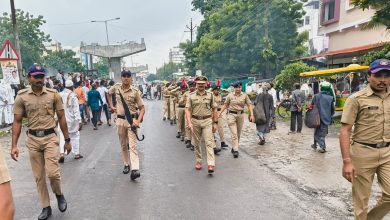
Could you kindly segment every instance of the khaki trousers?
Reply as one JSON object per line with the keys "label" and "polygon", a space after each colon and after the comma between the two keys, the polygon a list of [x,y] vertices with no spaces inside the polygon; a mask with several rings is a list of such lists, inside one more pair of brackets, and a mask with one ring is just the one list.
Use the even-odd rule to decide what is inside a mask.
{"label": "khaki trousers", "polygon": [[230,113],[227,115],[229,130],[230,128],[231,133],[233,148],[234,151],[238,151],[239,147],[239,142],[242,129],[244,121],[245,114],[234,114]]}
{"label": "khaki trousers", "polygon": [[185,134],[185,108],[179,108],[177,105],[176,109],[177,113],[177,130],[181,135],[182,136],[186,135]]}
{"label": "khaki trousers", "polygon": [[215,166],[215,157],[214,153],[215,143],[212,130],[212,119],[208,118],[210,119],[199,120],[192,118],[192,122],[194,130],[193,137],[192,137],[194,148],[195,154],[195,158],[196,162],[202,162],[202,152],[200,144],[200,138],[203,136],[205,143],[207,159],[207,164],[210,165]]}
{"label": "khaki trousers", "polygon": [[59,166],[58,162],[59,158],[59,143],[56,134],[51,134],[44,137],[36,137],[32,135],[28,134],[25,142],[29,152],[30,161],[32,169],[33,175],[34,175],[41,204],[42,208],[50,206],[50,199],[47,187],[46,180],[46,174],[49,179],[53,193],[57,195],[62,195],[61,186],[61,179]]}
{"label": "khaki trousers", "polygon": [[[354,207],[355,219],[364,220],[382,219],[390,210],[390,147],[378,148],[373,148],[354,142],[351,146],[350,151],[350,155],[355,171],[355,176],[352,181],[352,194]],[[368,203],[371,191],[371,189],[375,173],[377,174],[378,182],[382,192],[382,196],[378,201],[376,206],[368,212]]]}
{"label": "khaki trousers", "polygon": [[220,139],[221,142],[225,142],[224,129],[224,122],[223,113],[221,113],[221,115],[218,119],[218,132]]}
{"label": "khaki trousers", "polygon": [[192,142],[193,144],[192,138],[192,134],[191,129],[188,128],[188,123],[186,119],[185,120],[185,140],[188,140]]}
{"label": "khaki trousers", "polygon": [[169,98],[164,98],[163,105],[163,117],[169,119]]}
{"label": "khaki trousers", "polygon": [[[131,170],[139,170],[139,159],[137,143],[136,135],[134,133],[131,129],[129,124],[126,120],[118,118],[117,118],[116,122],[118,135],[119,137],[120,144],[121,146],[122,158],[124,165],[129,165],[131,166]],[[130,156],[130,164],[129,161],[129,154]]]}
{"label": "khaki trousers", "polygon": [[176,113],[175,108],[175,102],[174,104],[173,99],[171,99],[170,102],[170,114],[169,112],[170,116],[170,120],[175,120]]}

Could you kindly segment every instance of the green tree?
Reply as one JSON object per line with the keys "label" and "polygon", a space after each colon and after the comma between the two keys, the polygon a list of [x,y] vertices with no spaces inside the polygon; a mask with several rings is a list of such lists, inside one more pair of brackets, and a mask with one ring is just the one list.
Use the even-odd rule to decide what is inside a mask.
{"label": "green tree", "polygon": [[[36,17],[29,13],[18,9],[16,12],[16,19],[19,33],[21,56],[22,58],[23,68],[27,69],[34,63],[42,63],[43,59],[44,43],[51,41],[50,36],[41,31],[40,28],[46,22],[41,15]],[[15,45],[13,34],[11,15],[7,13],[3,13],[3,14],[0,18],[0,42],[4,42],[6,39],[10,39],[13,44]]]}
{"label": "green tree", "polygon": [[66,72],[83,72],[86,70],[85,69],[81,63],[79,58],[75,58],[76,54],[76,53],[71,50],[61,50],[59,51],[51,52],[47,55],[44,58],[44,63],[43,61],[44,66],[48,69],[58,70],[62,70]]}
{"label": "green tree", "polygon": [[192,0],[193,10],[199,10],[201,13],[203,15],[214,11],[217,10],[222,7],[223,3],[227,1],[225,0]]}
{"label": "green tree", "polygon": [[98,72],[98,77],[100,78],[107,77],[109,74],[109,66],[108,59],[104,58],[99,58],[98,62],[94,64],[93,63],[94,70],[95,68]]}
{"label": "green tree", "polygon": [[158,78],[157,74],[149,74],[147,78],[145,79],[149,82],[153,82],[152,81],[158,80]]}
{"label": "green tree", "polygon": [[191,75],[195,75],[196,69],[197,58],[197,54],[195,50],[194,49],[196,48],[196,44],[194,44],[189,41],[180,44],[179,47],[184,50],[184,56],[186,57],[184,65],[188,69],[188,73]]}
{"label": "green tree", "polygon": [[390,59],[390,44],[386,44],[381,50],[378,50],[372,51],[368,53],[363,57],[363,61],[365,65],[370,65],[374,60],[379,59]]}
{"label": "green tree", "polygon": [[300,61],[301,62],[292,63],[284,67],[280,74],[276,76],[274,81],[275,83],[276,88],[284,90],[290,90],[293,88],[293,84],[295,83],[299,83],[300,78],[299,75],[300,73],[310,71],[314,71],[316,67],[309,66],[306,64]]}
{"label": "green tree", "polygon": [[171,80],[172,78],[172,74],[176,72],[179,72],[179,69],[183,70],[184,69],[184,65],[183,64],[167,63],[161,67],[157,69],[157,75],[160,80]]}
{"label": "green tree", "polygon": [[366,9],[373,8],[377,11],[376,12],[369,23],[368,22],[368,27],[375,27],[381,24],[386,26],[388,30],[389,28],[390,30],[390,5],[388,0],[353,0],[353,4],[364,10]]}

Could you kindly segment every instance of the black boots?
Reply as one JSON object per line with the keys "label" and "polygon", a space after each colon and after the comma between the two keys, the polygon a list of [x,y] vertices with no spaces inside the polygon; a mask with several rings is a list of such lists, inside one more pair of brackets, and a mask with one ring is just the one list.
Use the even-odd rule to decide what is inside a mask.
{"label": "black boots", "polygon": [[131,172],[130,179],[134,181],[136,179],[140,177],[140,173],[139,170],[132,170]]}
{"label": "black boots", "polygon": [[61,212],[65,212],[67,208],[67,203],[63,195],[56,195],[57,200],[58,204],[58,207]]}
{"label": "black boots", "polygon": [[50,206],[47,207],[42,209],[42,211],[38,217],[38,220],[45,220],[49,218],[52,215],[52,211]]}

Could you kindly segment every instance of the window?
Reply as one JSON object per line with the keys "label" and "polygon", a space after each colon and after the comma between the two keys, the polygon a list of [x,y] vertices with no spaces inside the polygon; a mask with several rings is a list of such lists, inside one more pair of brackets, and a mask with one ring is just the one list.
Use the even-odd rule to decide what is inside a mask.
{"label": "window", "polygon": [[356,7],[353,5],[353,0],[344,0],[346,1],[345,4],[345,10],[347,11],[352,9]]}
{"label": "window", "polygon": [[327,25],[338,21],[339,20],[340,10],[340,0],[323,0],[322,7],[321,25]]}
{"label": "window", "polygon": [[310,25],[310,16],[305,16],[305,25]]}

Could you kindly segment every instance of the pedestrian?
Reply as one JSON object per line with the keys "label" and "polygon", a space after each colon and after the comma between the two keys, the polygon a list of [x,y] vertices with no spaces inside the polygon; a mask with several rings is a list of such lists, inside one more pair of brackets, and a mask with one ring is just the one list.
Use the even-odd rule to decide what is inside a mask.
{"label": "pedestrian", "polygon": [[[8,100],[8,94],[7,96],[8,91],[6,87],[5,83],[3,79],[1,79],[0,84],[0,125],[3,126],[3,120],[5,123],[5,127],[8,121],[9,121],[8,116],[7,110]],[[3,119],[4,117],[4,121]]]}
{"label": "pedestrian", "polygon": [[[225,112],[221,112],[221,110],[223,106],[223,99],[221,94],[220,93],[220,86],[216,85],[214,85],[212,86],[212,90],[214,97],[215,101],[217,105],[217,112],[219,116],[218,119],[218,129],[217,129],[220,140],[221,146],[221,148],[227,148],[228,146],[225,142],[224,126],[224,122],[223,113]],[[216,148],[216,151],[219,151],[219,148]]]}
{"label": "pedestrian", "polygon": [[82,87],[83,82],[82,81],[80,82],[75,84],[76,89],[74,89],[74,93],[76,94],[78,101],[79,107],[79,111],[81,118],[83,124],[86,124],[85,116],[84,112],[85,114],[86,99],[86,94],[83,88]]}
{"label": "pedestrian", "polygon": [[[185,116],[185,140],[186,148],[188,148],[193,151],[194,151],[194,147],[192,139],[192,134],[191,130],[188,126],[189,122]],[[191,80],[188,83],[189,90],[184,93],[183,95],[183,99],[186,104],[188,99],[188,98],[192,92],[193,93],[196,89],[196,85],[195,82]]]}
{"label": "pedestrian", "polygon": [[[270,88],[271,89],[267,90],[267,93],[271,95],[273,99],[273,108],[276,109],[277,105],[277,92],[274,87],[274,85],[272,82],[268,84],[265,84],[268,86],[269,84]],[[276,130],[276,122],[275,111],[272,111],[272,113],[270,123],[270,129],[272,130]]]}
{"label": "pedestrian", "polygon": [[27,77],[31,87],[19,91],[15,101],[14,110],[14,122],[13,127],[11,156],[16,162],[19,155],[19,151],[17,145],[21,130],[23,117],[27,117],[28,121],[27,128],[28,126],[27,135],[25,143],[29,153],[32,170],[34,175],[41,204],[43,209],[38,219],[46,219],[52,214],[49,195],[46,182],[46,174],[49,179],[51,187],[56,196],[59,210],[64,213],[67,208],[67,203],[64,197],[61,187],[61,178],[58,160],[59,160],[59,145],[55,130],[56,126],[55,113],[57,116],[59,125],[65,138],[65,148],[68,154],[72,149],[63,106],[61,98],[56,90],[44,87],[44,78],[46,74],[44,68],[39,65],[34,65],[29,68]]}
{"label": "pedestrian", "polygon": [[257,118],[255,118],[256,127],[257,133],[258,136],[260,141],[259,144],[263,146],[266,142],[266,138],[268,133],[270,133],[271,125],[270,121],[271,122],[274,115],[274,111],[275,109],[274,104],[274,100],[272,95],[267,92],[272,88],[270,84],[268,83],[263,83],[262,86],[262,93],[258,94],[255,99],[254,104],[254,111],[261,113],[263,114],[259,115],[256,115],[256,117],[263,117],[262,120],[257,120]]}
{"label": "pedestrian", "polygon": [[320,83],[320,92],[313,97],[311,105],[315,105],[318,109],[320,114],[320,127],[315,128],[314,137],[314,144],[310,146],[315,150],[317,149],[317,143],[320,147],[319,152],[322,153],[326,153],[326,147],[325,138],[328,133],[328,127],[332,122],[332,116],[334,115],[335,109],[334,101],[331,84],[325,81]]}
{"label": "pedestrian", "polygon": [[303,106],[305,102],[305,97],[304,93],[300,88],[300,84],[295,82],[294,86],[295,90],[292,91],[291,96],[292,104],[290,108],[291,115],[290,126],[290,130],[288,134],[301,133],[302,129],[302,114]]}
{"label": "pedestrian", "polygon": [[0,211],[1,215],[0,219],[5,220],[13,220],[14,218],[15,207],[14,206],[12,193],[11,186],[11,180],[9,172],[3,152],[1,144],[0,145],[0,199],[1,197],[0,204]]}
{"label": "pedestrian", "polygon": [[[225,103],[220,112],[227,110],[227,114],[228,125],[231,132],[232,141],[233,147],[231,151],[234,157],[234,158],[238,158],[239,154],[238,149],[239,151],[239,144],[241,133],[243,127],[245,115],[244,112],[245,105],[248,108],[250,116],[249,115],[250,122],[254,122],[253,109],[250,99],[247,94],[242,92],[242,81],[238,81],[233,84],[234,92],[229,94],[226,98]],[[217,116],[220,117],[221,113]]]}
{"label": "pedestrian", "polygon": [[196,92],[190,94],[187,100],[186,107],[186,117],[188,122],[188,126],[191,130],[192,134],[192,139],[194,143],[195,151],[195,161],[196,159],[195,168],[197,170],[202,170],[202,154],[200,142],[200,138],[203,137],[205,142],[206,151],[208,168],[208,173],[213,173],[215,168],[215,157],[214,152],[215,144],[213,136],[213,132],[216,130],[216,126],[218,122],[217,115],[217,105],[215,101],[212,93],[206,91],[206,84],[209,80],[204,76],[197,76],[195,80],[197,87]]}
{"label": "pedestrian", "polygon": [[97,130],[98,130],[98,126],[97,128],[99,118],[100,110],[100,105],[103,105],[103,101],[100,94],[97,90],[98,85],[94,83],[93,85],[92,83],[92,90],[88,92],[87,97],[88,97],[87,100],[88,105],[92,113],[92,121],[94,128],[92,129]]}
{"label": "pedestrian", "polygon": [[[122,158],[124,165],[123,173],[127,174],[131,171],[130,179],[134,180],[140,177],[139,152],[138,154],[137,137],[136,133],[138,130],[139,126],[143,119],[145,112],[144,104],[139,90],[132,85],[133,78],[132,77],[132,73],[128,70],[123,70],[121,73],[121,84],[117,84],[110,88],[108,95],[108,102],[110,107],[117,115],[116,125],[120,143],[121,146]],[[113,106],[112,97],[115,96],[117,103],[116,107]],[[128,108],[131,115],[126,116],[125,108]],[[132,117],[133,124],[130,124],[130,118],[127,117]],[[126,103],[122,102],[123,99]],[[130,158],[130,164],[129,161],[129,156]]]}
{"label": "pedestrian", "polygon": [[84,112],[87,124],[89,121],[90,123],[90,109],[87,103],[88,101],[88,95],[87,95],[90,90],[88,86],[87,87],[87,82],[89,85],[89,80],[85,80],[87,81],[82,81],[80,84],[80,85],[82,88],[84,92],[86,101],[84,109]]}
{"label": "pedestrian", "polygon": [[[349,96],[344,106],[341,120],[342,126],[340,132],[340,145],[343,162],[342,174],[345,179],[352,183],[352,196],[354,209],[355,219],[363,220],[370,219],[381,219],[390,211],[390,131],[390,120],[389,116],[390,110],[390,60],[384,59],[379,59],[371,63],[368,72],[368,79],[369,85],[364,89]],[[368,201],[370,197],[373,180],[375,173],[382,192],[381,197],[378,201],[376,206],[368,212]]]}
{"label": "pedestrian", "polygon": [[98,125],[104,124],[103,123],[101,120],[101,112],[104,111],[108,126],[111,126],[111,114],[108,108],[107,99],[108,90],[106,87],[106,82],[105,80],[101,80],[100,85],[97,89],[98,93],[99,92],[103,102],[101,106],[100,107],[99,120]]}
{"label": "pedestrian", "polygon": [[[73,80],[67,80],[65,83],[65,88],[60,94],[64,108],[67,125],[72,147],[72,151],[74,155],[74,159],[80,159],[84,157],[80,153],[80,148],[79,150],[80,142],[80,131],[82,127],[82,122],[79,105],[79,101],[77,95],[74,91],[73,84]],[[63,137],[64,137],[62,132],[60,132],[60,158],[58,162],[63,163],[65,158],[64,151],[64,141]],[[81,90],[83,93],[82,89]]]}

